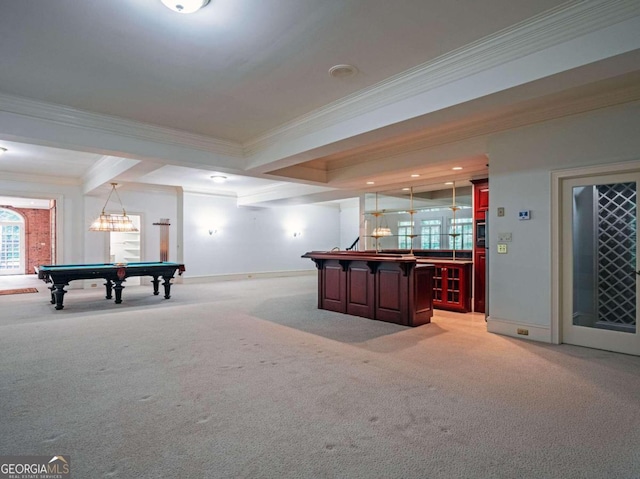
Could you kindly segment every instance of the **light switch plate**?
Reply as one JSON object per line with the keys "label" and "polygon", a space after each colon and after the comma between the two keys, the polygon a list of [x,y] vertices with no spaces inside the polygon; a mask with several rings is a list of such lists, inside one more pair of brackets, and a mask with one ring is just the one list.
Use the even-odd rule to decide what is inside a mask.
{"label": "light switch plate", "polygon": [[498,207],[497,210],[497,215],[498,217],[502,217],[505,216],[505,208],[503,207]]}
{"label": "light switch plate", "polygon": [[504,233],[498,233],[497,241],[501,243],[506,242],[511,242],[512,240],[512,233],[508,232]]}
{"label": "light switch plate", "polygon": [[507,244],[501,243],[500,242],[497,246],[497,252],[500,254],[506,254],[507,252]]}

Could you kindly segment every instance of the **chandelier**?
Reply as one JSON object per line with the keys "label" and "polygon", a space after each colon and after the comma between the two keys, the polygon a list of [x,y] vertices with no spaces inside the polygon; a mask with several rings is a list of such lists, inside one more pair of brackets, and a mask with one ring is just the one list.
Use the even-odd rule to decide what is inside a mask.
{"label": "chandelier", "polygon": [[[117,183],[111,183],[112,188],[107,199],[100,215],[90,226],[89,231],[116,232],[136,232],[138,230],[127,215],[122,203],[122,202],[116,189]],[[105,209],[114,191],[122,208],[122,214],[106,214]]]}

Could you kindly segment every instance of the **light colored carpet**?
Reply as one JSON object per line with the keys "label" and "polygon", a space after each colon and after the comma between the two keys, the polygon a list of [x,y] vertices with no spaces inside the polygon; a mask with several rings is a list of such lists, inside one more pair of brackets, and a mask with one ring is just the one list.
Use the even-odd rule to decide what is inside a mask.
{"label": "light colored carpet", "polygon": [[126,287],[121,306],[103,298],[103,290],[71,290],[65,297],[65,310],[54,311],[46,287],[36,294],[0,297],[0,454],[70,454],[74,478],[640,478],[640,358],[570,346],[552,346],[488,334],[482,316],[437,312],[432,324],[412,329],[316,309],[316,280],[313,276],[214,283],[174,285],[170,301],[151,295],[151,286]]}

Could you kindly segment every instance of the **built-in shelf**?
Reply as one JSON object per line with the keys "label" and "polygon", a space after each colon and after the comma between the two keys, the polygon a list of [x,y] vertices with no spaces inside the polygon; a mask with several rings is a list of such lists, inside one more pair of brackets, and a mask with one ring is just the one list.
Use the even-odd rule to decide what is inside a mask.
{"label": "built-in shelf", "polygon": [[[110,262],[133,263],[141,261],[141,246],[140,231],[135,232],[112,232],[110,235]],[[136,215],[130,215],[135,226],[140,229],[140,217]],[[132,277],[127,280],[127,285],[139,284],[139,278]]]}

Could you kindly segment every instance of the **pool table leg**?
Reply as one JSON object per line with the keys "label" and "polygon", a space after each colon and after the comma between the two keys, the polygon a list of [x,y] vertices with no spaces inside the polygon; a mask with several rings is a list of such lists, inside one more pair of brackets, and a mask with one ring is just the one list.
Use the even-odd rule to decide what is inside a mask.
{"label": "pool table leg", "polygon": [[122,286],[122,281],[116,280],[114,285],[113,288],[115,291],[115,304],[120,304],[122,301],[122,291],[124,288],[123,284]]}
{"label": "pool table leg", "polygon": [[159,280],[158,276],[153,276],[153,280],[152,281],[154,290],[153,293],[155,295],[159,295]]}
{"label": "pool table leg", "polygon": [[163,284],[165,293],[164,298],[169,300],[170,296],[171,281],[173,277],[174,276],[167,277],[163,276],[164,281]]}
{"label": "pool table leg", "polygon": [[112,292],[113,284],[111,280],[107,279],[105,284],[104,282],[104,284],[106,288],[106,299],[112,299]]}
{"label": "pool table leg", "polygon": [[63,309],[63,300],[65,292],[64,287],[69,283],[65,283],[61,284],[54,284],[52,287],[52,303],[56,303],[55,310],[59,310]]}

